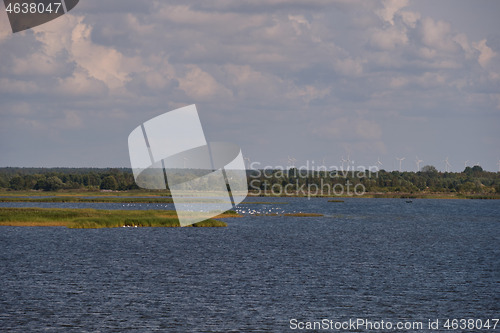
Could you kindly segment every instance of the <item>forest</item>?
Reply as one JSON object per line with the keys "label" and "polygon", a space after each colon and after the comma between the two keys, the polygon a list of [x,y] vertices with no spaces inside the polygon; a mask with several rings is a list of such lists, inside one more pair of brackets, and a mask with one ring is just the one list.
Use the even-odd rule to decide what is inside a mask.
{"label": "forest", "polygon": [[[298,191],[304,188],[334,188],[348,184],[353,188],[362,189],[364,193],[406,193],[410,194],[431,193],[456,194],[460,195],[479,194],[496,196],[500,194],[500,172],[490,172],[483,170],[481,166],[467,167],[461,172],[440,172],[435,167],[427,165],[418,172],[405,172],[379,170],[375,172],[366,170],[362,171],[347,170],[319,171],[291,169],[283,170],[247,170],[249,192],[279,195],[284,187],[289,191]],[[92,191],[127,191],[140,189],[135,182],[131,169],[127,168],[28,168],[6,167],[0,169],[0,189],[7,191],[25,191],[29,190],[46,191],[62,191],[69,190]]]}

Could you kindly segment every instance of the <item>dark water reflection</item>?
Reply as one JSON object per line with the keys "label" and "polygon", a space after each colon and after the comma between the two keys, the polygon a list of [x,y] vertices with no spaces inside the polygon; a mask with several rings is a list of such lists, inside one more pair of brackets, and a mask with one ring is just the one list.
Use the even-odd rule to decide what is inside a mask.
{"label": "dark water reflection", "polygon": [[322,212],[328,216],[319,218],[261,217],[249,216],[228,220],[228,228],[129,228],[90,230],[73,230],[62,228],[0,227],[0,326],[3,331],[118,332],[288,332],[290,318],[306,320],[365,318],[373,320],[403,320],[424,321],[436,318],[497,318],[500,308],[500,205],[497,201],[415,200],[412,204],[390,199],[353,199],[340,203],[328,203],[326,199],[287,199],[288,205],[254,205],[242,206],[245,211],[275,209]]}

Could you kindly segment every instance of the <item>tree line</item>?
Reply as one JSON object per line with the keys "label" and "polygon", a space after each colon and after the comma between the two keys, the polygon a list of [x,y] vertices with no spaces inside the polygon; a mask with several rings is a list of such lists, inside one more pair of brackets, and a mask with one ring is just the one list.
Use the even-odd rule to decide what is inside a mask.
{"label": "tree line", "polygon": [[405,193],[452,193],[475,194],[500,194],[500,172],[492,172],[484,171],[481,166],[467,167],[461,172],[440,172],[433,166],[426,165],[418,172],[404,171],[406,172],[378,170],[354,170],[316,171],[292,169],[288,170],[255,170],[250,173],[249,181],[251,189],[259,189],[268,193],[284,187],[295,189],[303,187],[310,188],[314,185],[320,189],[325,186],[334,187],[338,185],[344,186],[348,184],[353,188],[359,185],[367,192],[376,193],[396,192]]}
{"label": "tree line", "polygon": [[[480,166],[468,167],[461,172],[439,172],[434,166],[425,166],[418,172],[404,172],[379,170],[361,171],[357,170],[337,171],[323,170],[319,171],[291,169],[285,170],[248,170],[248,177],[249,190],[254,191],[258,189],[267,193],[280,187],[296,190],[304,185],[333,186],[337,184],[344,185],[348,182],[353,186],[361,184],[367,192],[390,192],[413,193],[425,192],[477,194],[500,194],[500,172],[492,172],[484,171]],[[123,191],[139,189],[135,182],[130,168],[0,168],[0,188],[6,190],[31,190],[52,191],[77,189],[82,190],[104,190]]]}
{"label": "tree line", "polygon": [[14,190],[33,190],[52,191],[76,189],[87,190],[114,190],[123,191],[136,189],[140,188],[135,183],[131,169],[121,168],[107,168],[103,169],[99,168],[0,168],[0,188]]}

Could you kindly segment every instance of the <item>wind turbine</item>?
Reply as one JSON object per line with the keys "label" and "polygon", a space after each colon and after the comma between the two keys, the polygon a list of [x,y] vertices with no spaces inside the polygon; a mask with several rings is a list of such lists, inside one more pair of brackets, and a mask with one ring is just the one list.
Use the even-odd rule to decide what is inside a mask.
{"label": "wind turbine", "polygon": [[328,168],[325,163],[326,158],[323,156],[321,160],[321,164],[316,166],[316,168],[318,172],[321,171],[327,171],[328,169]]}
{"label": "wind turbine", "polygon": [[350,151],[348,148],[347,153],[348,153],[347,156],[347,161],[346,159],[347,165],[347,169],[349,172],[351,160],[350,159]]}
{"label": "wind turbine", "polygon": [[248,157],[244,157],[244,161],[247,161],[248,169],[250,169],[251,163],[251,159]]}
{"label": "wind turbine", "polygon": [[377,160],[377,164],[380,171],[380,167],[383,165],[378,156]]}
{"label": "wind turbine", "polygon": [[342,155],[341,162],[341,170],[344,171],[344,162],[348,161],[344,159]]}
{"label": "wind turbine", "polygon": [[424,160],[420,160],[417,155],[416,158],[416,162],[417,170],[416,170],[417,172],[420,171],[420,163],[424,162],[422,161]]}
{"label": "wind turbine", "polygon": [[189,160],[187,157],[183,157],[183,168],[186,169],[186,161]]}
{"label": "wind turbine", "polygon": [[467,164],[469,161],[470,160],[466,160],[464,163],[464,169],[467,168]]}
{"label": "wind turbine", "polygon": [[402,161],[405,160],[405,157],[400,158],[396,157],[396,160],[400,161],[399,162],[399,172],[402,172]]}
{"label": "wind turbine", "polygon": [[499,159],[497,164],[499,167],[499,173],[500,171],[500,159]]}
{"label": "wind turbine", "polygon": [[294,165],[297,160],[293,157],[288,156],[288,163],[290,167],[290,168],[294,168],[295,167]]}
{"label": "wind turbine", "polygon": [[451,166],[451,165],[448,160],[448,157],[446,157],[445,161],[444,159],[445,164],[445,168],[446,172],[450,172],[449,169]]}

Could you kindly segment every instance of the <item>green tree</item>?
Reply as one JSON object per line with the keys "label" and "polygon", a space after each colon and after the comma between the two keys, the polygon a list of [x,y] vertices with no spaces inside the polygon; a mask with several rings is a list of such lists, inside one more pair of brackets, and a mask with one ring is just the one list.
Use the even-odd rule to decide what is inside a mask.
{"label": "green tree", "polygon": [[56,176],[51,176],[44,179],[39,179],[36,184],[34,188],[36,189],[40,189],[46,191],[56,191],[64,187],[64,184],[60,178]]}
{"label": "green tree", "polygon": [[9,182],[9,188],[13,190],[23,190],[25,186],[25,183],[23,177],[19,176],[14,176]]}
{"label": "green tree", "polygon": [[438,171],[434,166],[430,165],[425,165],[427,166],[422,167],[421,171],[424,173],[431,175],[437,175]]}
{"label": "green tree", "polygon": [[115,178],[115,177],[111,175],[105,177],[102,182],[100,188],[106,190],[116,190],[118,187],[118,183]]}

